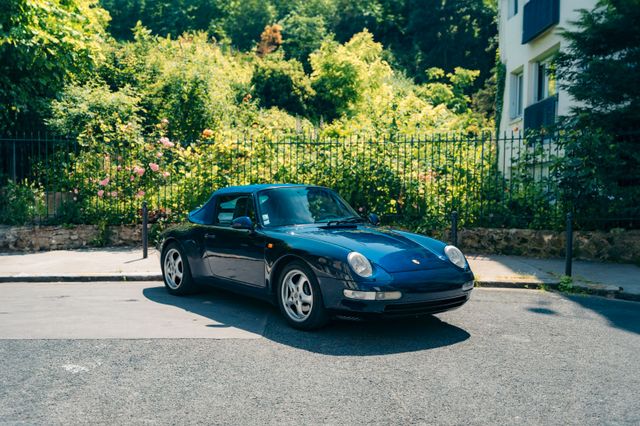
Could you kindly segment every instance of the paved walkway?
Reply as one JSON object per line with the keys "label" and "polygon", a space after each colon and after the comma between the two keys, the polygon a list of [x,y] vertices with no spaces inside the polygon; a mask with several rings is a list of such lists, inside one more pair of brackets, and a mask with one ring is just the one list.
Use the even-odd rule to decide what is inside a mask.
{"label": "paved walkway", "polygon": [[[0,253],[0,282],[33,281],[144,281],[161,279],[158,251],[150,249],[148,259],[142,259],[142,249],[120,248],[57,251],[30,253]],[[512,256],[476,256],[470,255],[468,259],[479,286],[528,288],[551,287],[557,286],[564,272],[564,259],[540,259]],[[640,300],[640,268],[636,265],[573,261],[573,286],[597,294],[628,299]]]}
{"label": "paved walkway", "polygon": [[122,248],[105,248],[103,249],[65,250],[28,253],[0,253],[0,281],[109,281],[128,280],[139,281],[161,279],[159,255],[155,249],[149,249],[148,256],[145,260],[142,256],[142,249]]}

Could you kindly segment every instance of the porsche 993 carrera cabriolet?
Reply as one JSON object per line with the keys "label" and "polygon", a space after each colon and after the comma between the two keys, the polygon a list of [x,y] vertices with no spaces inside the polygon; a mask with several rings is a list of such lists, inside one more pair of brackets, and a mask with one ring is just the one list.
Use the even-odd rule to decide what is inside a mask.
{"label": "porsche 993 carrera cabriolet", "polygon": [[332,317],[338,315],[350,317],[385,316],[392,317],[432,314],[457,308],[468,302],[474,283],[474,277],[464,256],[458,248],[422,235],[379,227],[377,217],[371,214],[366,221],[334,191],[324,187],[287,184],[262,184],[224,188],[216,191],[202,207],[189,213],[189,222],[169,229],[163,235],[161,246],[161,266],[165,285],[169,293],[179,295],[192,294],[201,284],[209,284],[276,303],[288,323],[297,329],[313,329],[321,327]]}

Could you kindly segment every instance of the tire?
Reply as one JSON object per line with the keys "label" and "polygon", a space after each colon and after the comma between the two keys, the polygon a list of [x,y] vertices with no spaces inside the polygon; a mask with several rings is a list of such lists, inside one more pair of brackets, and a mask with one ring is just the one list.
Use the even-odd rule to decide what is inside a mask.
{"label": "tire", "polygon": [[193,280],[187,258],[177,243],[171,242],[165,246],[162,252],[161,261],[163,280],[166,288],[169,293],[173,295],[185,295],[194,293],[197,289],[197,287]]}
{"label": "tire", "polygon": [[329,318],[324,304],[316,276],[304,262],[294,261],[285,266],[279,276],[276,296],[280,310],[288,324],[294,328],[302,330],[313,330],[323,327],[327,323]]}

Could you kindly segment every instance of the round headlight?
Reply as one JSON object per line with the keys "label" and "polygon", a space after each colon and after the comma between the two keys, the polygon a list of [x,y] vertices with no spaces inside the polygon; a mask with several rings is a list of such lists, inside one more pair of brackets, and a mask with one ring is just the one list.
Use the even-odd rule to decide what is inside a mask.
{"label": "round headlight", "polygon": [[358,252],[350,252],[347,258],[349,264],[355,273],[363,277],[368,277],[373,274],[372,267],[370,263],[365,256]]}
{"label": "round headlight", "polygon": [[445,254],[452,263],[460,268],[464,269],[466,265],[466,261],[463,254],[456,246],[447,245],[444,250]]}

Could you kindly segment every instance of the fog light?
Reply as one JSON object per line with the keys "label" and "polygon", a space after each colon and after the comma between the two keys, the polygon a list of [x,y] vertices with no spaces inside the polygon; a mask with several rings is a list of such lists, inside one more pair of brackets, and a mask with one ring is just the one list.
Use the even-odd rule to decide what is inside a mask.
{"label": "fog light", "polygon": [[376,300],[395,300],[400,299],[402,295],[401,292],[397,291],[392,291],[394,292],[376,292]]}
{"label": "fog light", "polygon": [[344,296],[351,299],[360,300],[395,300],[400,299],[402,295],[400,291],[384,292],[372,292],[351,290],[345,289],[343,292]]}
{"label": "fog light", "polygon": [[462,285],[462,289],[465,290],[469,290],[473,288],[474,286],[474,280],[466,282]]}

